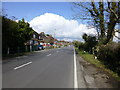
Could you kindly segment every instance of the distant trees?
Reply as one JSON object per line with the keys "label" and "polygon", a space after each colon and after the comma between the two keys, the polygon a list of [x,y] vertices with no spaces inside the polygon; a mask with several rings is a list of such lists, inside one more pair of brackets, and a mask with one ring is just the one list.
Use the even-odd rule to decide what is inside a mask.
{"label": "distant trees", "polygon": [[113,1],[115,2],[103,2],[103,0],[100,0],[100,2],[94,2],[94,0],[91,0],[91,2],[77,2],[73,3],[78,14],[76,14],[78,15],[74,17],[76,18],[86,20],[88,21],[89,25],[95,28],[96,28],[98,35],[100,43],[105,44],[106,44],[111,41],[112,41],[114,33],[115,33],[115,27],[119,22],[120,24],[120,2],[119,2],[116,0]]}
{"label": "distant trees", "polygon": [[81,42],[74,40],[76,41],[73,41],[74,46],[78,48],[80,47],[78,46],[82,43]]}
{"label": "distant trees", "polygon": [[96,36],[86,35],[88,34],[83,34],[83,36],[82,36],[85,42],[84,45],[84,50],[92,54],[93,52],[93,48],[97,45],[97,41]]}
{"label": "distant trees", "polygon": [[10,19],[5,16],[2,16],[2,50],[5,55],[7,53],[7,49],[10,48],[18,47],[19,45],[19,47],[24,45],[24,44],[28,39],[29,41],[33,32],[33,30],[34,29],[30,28],[29,24],[24,21],[24,19],[23,19],[20,21],[18,23]]}
{"label": "distant trees", "polygon": [[78,48],[79,50],[83,50],[92,54],[94,50],[94,49],[96,46],[98,42],[96,36],[89,35],[88,36],[85,32],[82,37],[84,40],[84,42],[77,41],[73,41],[74,46]]}

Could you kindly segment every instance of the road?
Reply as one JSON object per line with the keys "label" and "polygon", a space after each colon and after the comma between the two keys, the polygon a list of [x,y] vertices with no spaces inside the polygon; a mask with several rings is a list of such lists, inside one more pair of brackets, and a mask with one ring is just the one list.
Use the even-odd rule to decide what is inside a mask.
{"label": "road", "polygon": [[47,50],[41,51],[37,51],[31,54],[24,56],[22,56],[14,58],[13,59],[11,62],[4,63],[3,66],[3,88],[74,88],[74,51],[73,46],[68,46],[70,47],[63,47],[65,48]]}

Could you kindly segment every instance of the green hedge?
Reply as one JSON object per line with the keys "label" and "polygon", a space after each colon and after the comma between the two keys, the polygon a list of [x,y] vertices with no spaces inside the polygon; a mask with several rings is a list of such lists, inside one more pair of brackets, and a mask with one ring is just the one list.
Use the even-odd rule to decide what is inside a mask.
{"label": "green hedge", "polygon": [[120,52],[120,44],[115,43],[111,43],[106,45],[101,45],[99,48],[98,55],[98,59],[102,61],[105,65],[106,67],[119,74],[120,76],[120,54],[119,56]]}

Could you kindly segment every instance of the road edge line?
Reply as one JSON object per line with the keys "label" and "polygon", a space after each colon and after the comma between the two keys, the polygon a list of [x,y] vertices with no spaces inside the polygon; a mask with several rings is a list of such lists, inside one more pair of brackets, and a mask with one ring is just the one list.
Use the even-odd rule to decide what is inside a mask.
{"label": "road edge line", "polygon": [[78,83],[77,76],[77,72],[76,59],[75,48],[73,48],[74,50],[74,88],[78,88]]}

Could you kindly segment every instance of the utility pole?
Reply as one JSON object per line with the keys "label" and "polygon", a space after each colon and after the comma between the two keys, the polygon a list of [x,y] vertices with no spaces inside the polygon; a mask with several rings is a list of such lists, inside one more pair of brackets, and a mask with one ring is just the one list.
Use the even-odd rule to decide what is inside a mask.
{"label": "utility pole", "polygon": [[54,40],[55,38],[55,31],[54,33]]}
{"label": "utility pole", "polygon": [[54,35],[54,49],[55,47],[55,33],[56,29],[55,28]]}

